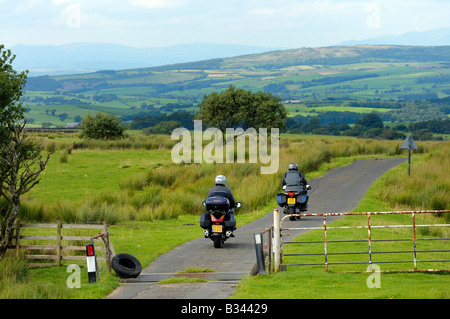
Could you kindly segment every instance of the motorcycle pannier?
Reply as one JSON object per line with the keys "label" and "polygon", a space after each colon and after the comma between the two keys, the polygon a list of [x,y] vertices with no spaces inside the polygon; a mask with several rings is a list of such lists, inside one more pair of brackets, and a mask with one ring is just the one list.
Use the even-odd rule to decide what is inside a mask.
{"label": "motorcycle pannier", "polygon": [[224,221],[224,224],[227,229],[229,228],[236,229],[236,220],[234,214],[228,214]]}
{"label": "motorcycle pannier", "polygon": [[301,194],[297,195],[297,202],[301,204],[307,204],[308,200],[308,195],[306,194]]}
{"label": "motorcycle pannier", "polygon": [[206,209],[209,211],[228,211],[230,208],[230,204],[228,199],[224,197],[220,196],[212,196],[206,198]]}
{"label": "motorcycle pannier", "polygon": [[209,226],[211,221],[210,214],[206,213],[202,213],[202,215],[200,217],[200,226],[205,229],[207,229]]}
{"label": "motorcycle pannier", "polygon": [[287,195],[283,193],[279,193],[278,195],[277,193],[277,197],[276,195],[278,205],[283,206],[285,206],[287,203]]}

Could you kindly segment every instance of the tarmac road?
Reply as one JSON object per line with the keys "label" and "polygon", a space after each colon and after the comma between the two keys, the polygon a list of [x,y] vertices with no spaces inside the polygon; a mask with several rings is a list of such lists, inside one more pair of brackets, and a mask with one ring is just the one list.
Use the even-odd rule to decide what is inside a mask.
{"label": "tarmac road", "polygon": [[[224,299],[232,295],[240,279],[250,274],[256,263],[256,258],[253,234],[260,232],[269,227],[273,224],[273,213],[269,212],[266,216],[239,228],[234,232],[235,238],[228,239],[222,248],[218,249],[214,248],[212,241],[203,237],[182,244],[166,254],[159,257],[140,273],[138,278],[125,280],[107,299]],[[308,181],[312,188],[308,193],[309,197],[308,213],[333,213],[348,212],[354,209],[375,180],[387,171],[405,161],[405,158],[391,158],[387,159],[370,159],[358,160],[344,167],[331,170],[321,177]],[[157,284],[160,280],[175,276],[189,276],[203,278],[209,281],[202,283]],[[287,227],[301,223],[302,227],[320,226],[324,223],[321,216],[304,217],[299,221],[292,221],[286,220],[283,225]],[[217,271],[213,273],[194,274],[188,275],[175,273],[190,268],[207,268]],[[291,231],[291,235],[283,238],[284,243],[291,240],[303,231]],[[327,223],[341,217],[327,217]],[[203,233],[199,225],[199,234]]]}

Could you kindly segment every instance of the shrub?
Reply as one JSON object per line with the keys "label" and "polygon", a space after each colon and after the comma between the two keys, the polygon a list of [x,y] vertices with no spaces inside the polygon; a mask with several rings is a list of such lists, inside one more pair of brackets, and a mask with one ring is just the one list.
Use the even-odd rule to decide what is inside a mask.
{"label": "shrub", "polygon": [[82,131],[81,137],[96,139],[119,139],[124,137],[126,128],[122,123],[120,119],[113,115],[103,112],[99,111],[96,115],[87,114],[80,124],[80,127]]}

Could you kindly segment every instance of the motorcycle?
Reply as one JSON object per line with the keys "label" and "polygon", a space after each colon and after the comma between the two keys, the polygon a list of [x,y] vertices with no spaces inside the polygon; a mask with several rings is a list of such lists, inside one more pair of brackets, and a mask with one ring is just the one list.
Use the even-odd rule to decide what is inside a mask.
{"label": "motorcycle", "polygon": [[229,201],[226,197],[218,196],[210,196],[202,203],[206,208],[207,212],[202,214],[200,218],[200,225],[204,230],[205,238],[210,238],[213,242],[215,248],[221,248],[227,239],[234,236],[233,232],[236,228],[236,222],[234,214],[234,208],[238,208],[242,205],[238,201],[235,207],[230,207]]}
{"label": "motorcycle", "polygon": [[[293,215],[300,214],[307,211],[307,205],[309,198],[306,192],[301,192],[287,191],[285,190],[286,186],[283,186],[284,192],[277,194],[277,202],[279,206],[283,209],[284,214],[292,215],[289,218],[291,221],[295,220],[300,219],[300,216],[293,216]],[[310,190],[311,186],[306,184],[306,190]]]}

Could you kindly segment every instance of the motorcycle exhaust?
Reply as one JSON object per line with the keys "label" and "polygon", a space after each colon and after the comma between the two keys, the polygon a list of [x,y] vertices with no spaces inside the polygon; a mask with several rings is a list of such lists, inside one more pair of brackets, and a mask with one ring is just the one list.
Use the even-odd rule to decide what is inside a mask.
{"label": "motorcycle exhaust", "polygon": [[206,238],[210,237],[209,236],[209,231],[208,230],[204,230],[205,239]]}
{"label": "motorcycle exhaust", "polygon": [[231,237],[232,235],[232,231],[231,230],[227,230],[225,234],[227,238],[228,237]]}

